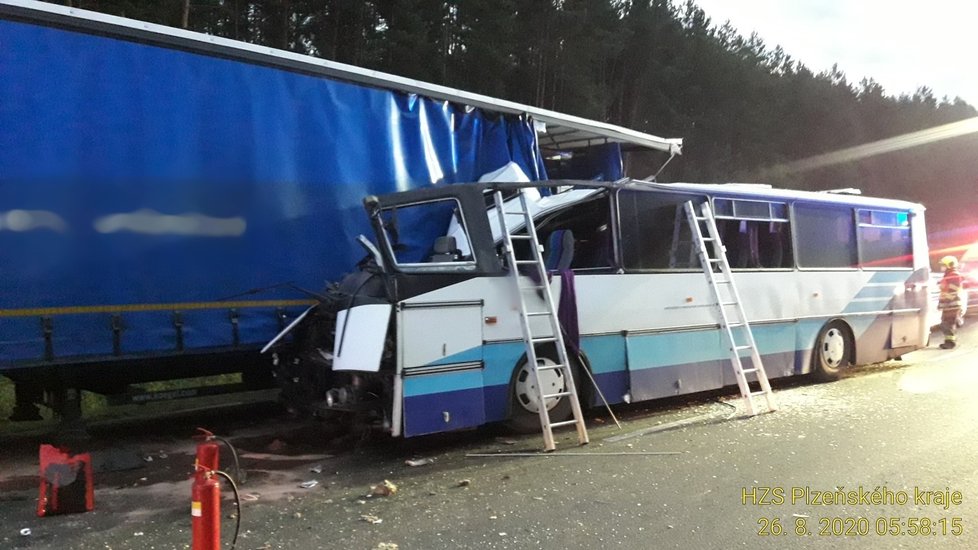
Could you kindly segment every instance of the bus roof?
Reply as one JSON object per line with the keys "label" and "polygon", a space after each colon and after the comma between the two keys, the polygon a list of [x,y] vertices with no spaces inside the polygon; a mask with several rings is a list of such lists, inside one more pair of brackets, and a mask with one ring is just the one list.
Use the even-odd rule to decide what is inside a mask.
{"label": "bus roof", "polygon": [[926,208],[920,204],[907,201],[843,193],[820,191],[807,191],[776,188],[760,184],[673,183],[655,184],[655,185],[673,189],[680,189],[695,192],[734,197],[776,199],[788,201],[795,200],[801,200],[850,205],[856,207],[873,207],[912,211],[922,211]]}
{"label": "bus roof", "polygon": [[[551,208],[588,200],[592,193],[567,193],[572,190],[586,188],[641,188],[758,200],[795,201],[806,201],[857,207],[922,212],[926,209],[921,204],[900,200],[830,192],[781,189],[771,187],[765,184],[662,183],[640,180],[622,180],[614,182],[604,182],[569,180],[544,180],[546,181],[511,183],[487,182],[423,188],[404,192],[391,194],[381,197],[381,203],[391,203],[404,204],[409,202],[429,200],[451,194],[453,188],[463,187],[480,189],[484,192],[493,189],[510,189],[540,187],[555,188],[565,188],[563,192],[556,193],[554,198],[545,201]],[[563,196],[563,200],[556,198]]]}

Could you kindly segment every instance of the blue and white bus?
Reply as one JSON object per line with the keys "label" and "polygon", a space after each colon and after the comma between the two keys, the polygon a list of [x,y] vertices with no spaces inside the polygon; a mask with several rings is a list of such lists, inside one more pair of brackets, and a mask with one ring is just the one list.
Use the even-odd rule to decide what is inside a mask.
{"label": "blue and white bus", "polygon": [[[709,201],[768,376],[772,378],[810,374],[822,380],[835,379],[845,367],[888,360],[926,345],[929,266],[922,205],[840,193],[781,190],[754,184],[663,184],[631,180],[612,183],[556,181],[514,184],[487,183],[452,185],[369,197],[363,202],[375,229],[375,242],[360,238],[368,253],[357,271],[329,288],[321,301],[296,322],[292,343],[277,345],[275,359],[289,404],[316,414],[346,412],[381,423],[392,435],[409,437],[505,421],[518,430],[539,430],[538,406],[519,321],[519,301],[501,250],[500,223],[491,197],[495,190],[527,194],[555,298],[578,319],[579,350],[571,354],[583,406],[597,405],[598,394],[582,370],[587,369],[611,405],[715,389],[736,384],[710,289],[692,246],[682,204]],[[553,422],[571,414],[566,397],[547,400]],[[558,390],[564,385],[557,370],[542,371],[540,383]],[[506,227],[525,232],[515,220]]]}

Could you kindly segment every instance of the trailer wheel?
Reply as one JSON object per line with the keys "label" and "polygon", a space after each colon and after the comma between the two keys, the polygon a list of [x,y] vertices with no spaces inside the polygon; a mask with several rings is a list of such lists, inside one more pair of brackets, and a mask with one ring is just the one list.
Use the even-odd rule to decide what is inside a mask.
{"label": "trailer wheel", "polygon": [[846,324],[837,320],[830,322],[824,326],[817,336],[812,358],[813,364],[812,372],[815,379],[819,381],[833,381],[839,379],[842,370],[852,364],[854,357],[854,346],[852,337]]}
{"label": "trailer wheel", "polygon": [[[517,433],[533,433],[541,430],[539,414],[539,400],[532,370],[525,356],[514,371],[510,386],[510,412],[506,426]],[[551,421],[556,422],[569,419],[573,413],[569,397],[556,397],[546,400],[545,406],[550,412]],[[547,370],[540,373],[545,393],[556,393],[566,390],[563,371],[559,370]],[[580,363],[573,357],[569,357],[570,365],[575,384],[581,397],[579,378]],[[539,355],[537,362],[541,365],[557,365],[556,354],[552,352]]]}

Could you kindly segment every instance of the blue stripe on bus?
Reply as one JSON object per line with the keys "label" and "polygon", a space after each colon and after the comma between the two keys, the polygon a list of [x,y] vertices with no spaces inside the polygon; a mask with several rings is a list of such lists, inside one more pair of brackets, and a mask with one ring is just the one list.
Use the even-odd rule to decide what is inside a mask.
{"label": "blue stripe on bus", "polygon": [[[631,363],[625,368],[626,339],[619,334],[582,337],[582,347],[590,363],[594,377],[610,404],[620,403],[629,391],[635,401],[724,387],[735,383],[729,364],[729,355],[721,345],[722,337],[718,329],[631,335],[626,340]],[[484,369],[407,377],[404,381],[405,436],[443,431],[503,420],[508,414],[510,381],[515,367],[525,354],[524,343],[516,341],[487,344],[441,359],[431,365],[484,359]],[[818,334],[828,320],[819,318],[753,326],[754,337],[762,354],[769,377],[774,378],[807,372],[809,358]],[[850,316],[840,313],[852,328],[857,340],[876,322],[887,321],[886,316]],[[592,395],[589,405],[599,405],[598,396]],[[449,412],[449,422],[445,421],[443,412]],[[589,388],[591,383],[584,381],[581,387]]]}
{"label": "blue stripe on bus", "polygon": [[478,369],[461,371],[408,376],[404,377],[404,397],[408,397],[455,391],[482,388],[484,384],[482,370]]}

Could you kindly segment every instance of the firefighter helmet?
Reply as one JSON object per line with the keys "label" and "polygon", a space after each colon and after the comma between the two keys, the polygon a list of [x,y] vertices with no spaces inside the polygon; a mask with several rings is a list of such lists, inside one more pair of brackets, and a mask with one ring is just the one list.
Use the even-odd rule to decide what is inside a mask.
{"label": "firefighter helmet", "polygon": [[957,258],[953,256],[946,256],[940,259],[940,264],[946,269],[957,268],[958,264]]}

